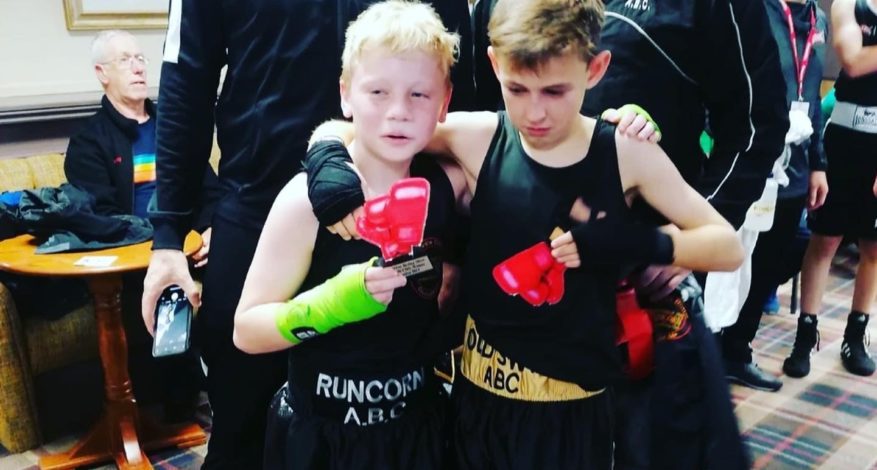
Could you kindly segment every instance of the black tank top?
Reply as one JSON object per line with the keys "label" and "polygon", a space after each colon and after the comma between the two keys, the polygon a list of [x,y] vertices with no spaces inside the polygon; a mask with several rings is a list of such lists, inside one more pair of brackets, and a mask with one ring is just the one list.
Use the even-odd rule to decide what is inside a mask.
{"label": "black tank top", "polygon": [[[437,299],[442,280],[443,251],[449,242],[455,218],[455,199],[453,189],[445,173],[432,157],[419,155],[413,160],[410,171],[411,175],[426,178],[430,183],[430,196],[423,244],[415,250],[415,257],[427,253],[434,270],[408,278],[408,284],[396,290],[386,311],[368,320],[342,326],[290,349],[289,360],[290,383],[296,375],[318,370],[363,375],[386,372],[432,364],[439,351],[426,350],[423,339],[439,318]],[[364,262],[375,256],[380,256],[379,248],[363,240],[345,241],[321,227],[318,232],[314,248],[311,266],[300,291],[309,289],[338,274],[343,266]]]}
{"label": "black tank top", "polygon": [[541,165],[526,154],[519,135],[504,112],[499,112],[499,123],[477,181],[477,190],[471,205],[472,231],[463,273],[467,307],[485,341],[507,357],[543,375],[578,384],[588,389],[604,388],[620,371],[620,358],[614,345],[615,323],[615,292],[620,271],[612,269],[581,268],[565,271],[565,295],[559,303],[534,308],[520,298],[507,295],[498,286],[491,275],[494,266],[513,255],[549,237],[554,227],[570,228],[569,213],[575,198],[581,196],[596,211],[605,211],[611,215],[628,214],[620,181],[615,144],[615,127],[598,119],[587,156],[569,167],[554,168]]}
{"label": "black tank top", "polygon": [[[857,78],[850,78],[842,69],[835,84],[837,100],[865,106],[877,106],[877,71]],[[855,17],[862,31],[863,47],[877,45],[877,15],[868,4],[868,0],[857,0],[855,7]]]}

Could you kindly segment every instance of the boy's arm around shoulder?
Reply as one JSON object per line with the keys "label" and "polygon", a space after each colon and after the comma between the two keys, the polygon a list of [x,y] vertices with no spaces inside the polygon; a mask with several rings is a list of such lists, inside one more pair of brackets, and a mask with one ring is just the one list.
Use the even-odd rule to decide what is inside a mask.
{"label": "boy's arm around shoulder", "polygon": [[235,345],[246,353],[265,353],[289,348],[292,344],[281,335],[276,324],[274,312],[276,305],[293,298],[300,288],[310,267],[314,243],[319,227],[307,196],[306,174],[300,173],[293,178],[279,194],[272,207],[264,226],[245,281],[235,316],[233,341]]}
{"label": "boy's arm around shoulder", "polygon": [[697,271],[733,271],[742,263],[744,255],[740,241],[731,225],[695,190],[685,182],[676,168],[660,147],[655,144],[641,141],[616,133],[616,141],[621,181],[626,195],[642,198],[675,225],[679,230],[668,230],[673,241],[674,253],[674,265]]}
{"label": "boy's arm around shoulder", "polygon": [[446,120],[438,125],[432,139],[426,148],[428,152],[448,155],[455,159],[466,174],[467,181],[471,181],[470,189],[474,194],[474,182],[477,178],[498,125],[498,114],[491,112],[454,112],[448,114]]}
{"label": "boy's arm around shoulder", "polygon": [[[352,160],[343,147],[332,141],[339,141],[346,146],[355,138],[352,125],[343,121],[330,121],[319,126],[312,136],[308,153],[304,165],[309,175],[309,193],[316,214],[322,225],[330,226],[333,233],[343,234],[345,239],[355,237],[355,230],[353,212],[362,205],[364,198],[361,188],[361,181],[355,170],[345,163]],[[497,125],[496,113],[479,113],[457,112],[448,114],[446,121],[439,124],[431,140],[423,150],[428,153],[443,155],[456,159],[463,171],[470,193],[474,191],[474,184]],[[325,180],[328,184],[321,184]]]}
{"label": "boy's arm around shoulder", "polygon": [[346,146],[350,144],[355,138],[355,131],[352,122],[339,119],[333,119],[324,122],[314,129],[308,142],[308,148],[313,147],[318,142],[328,140],[340,140]]}
{"label": "boy's arm around shoulder", "polygon": [[465,171],[455,162],[444,159],[438,162],[447,176],[453,190],[456,206],[457,213],[468,214],[471,200],[470,181]]}

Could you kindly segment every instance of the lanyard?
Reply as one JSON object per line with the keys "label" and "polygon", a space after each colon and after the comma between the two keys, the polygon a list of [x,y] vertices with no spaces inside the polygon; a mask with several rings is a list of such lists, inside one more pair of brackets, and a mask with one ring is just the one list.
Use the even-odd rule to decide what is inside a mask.
{"label": "lanyard", "polygon": [[812,7],[810,13],[810,28],[803,52],[803,57],[799,59],[797,45],[796,37],[791,10],[784,0],[779,0],[786,18],[790,34],[790,39],[793,57],[796,71],[797,91],[798,100],[803,100],[803,84],[806,71],[810,61],[810,57],[816,34],[816,21],[815,14]]}

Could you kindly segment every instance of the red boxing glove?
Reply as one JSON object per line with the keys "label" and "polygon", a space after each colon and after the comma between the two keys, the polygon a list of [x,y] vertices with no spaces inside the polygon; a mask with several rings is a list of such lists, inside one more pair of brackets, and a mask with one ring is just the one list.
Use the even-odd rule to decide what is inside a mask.
{"label": "red boxing glove", "polygon": [[388,261],[399,256],[412,253],[414,247],[422,243],[428,208],[430,189],[429,181],[422,178],[409,178],[398,181],[392,185],[388,193],[365,202],[364,207],[364,215],[357,220],[357,228],[362,238],[380,247],[383,259]]}
{"label": "red boxing glove", "polygon": [[539,306],[546,302],[554,304],[560,301],[564,293],[564,275],[566,268],[564,264],[558,262],[552,257],[550,248],[546,242],[541,242],[514,255],[496,266],[493,270],[493,277],[501,289],[509,295],[519,295],[526,301],[534,306]]}
{"label": "red boxing glove", "polygon": [[654,370],[654,350],[653,327],[649,313],[641,307],[637,301],[635,292],[632,286],[624,285],[619,287],[616,296],[616,307],[618,323],[618,329],[616,337],[616,345],[626,344],[627,354],[627,365],[626,370],[629,377],[636,380],[644,379]]}

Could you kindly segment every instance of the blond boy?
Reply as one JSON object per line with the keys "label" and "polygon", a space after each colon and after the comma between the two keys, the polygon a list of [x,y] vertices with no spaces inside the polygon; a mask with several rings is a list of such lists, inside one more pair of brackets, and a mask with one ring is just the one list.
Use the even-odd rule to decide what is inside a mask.
{"label": "blond boy", "polygon": [[439,323],[437,296],[441,278],[442,250],[458,199],[464,193],[465,181],[459,168],[416,156],[428,143],[438,122],[444,120],[451,91],[448,75],[458,47],[458,36],[447,32],[431,7],[422,4],[392,0],[370,6],[347,30],[340,87],[342,107],[361,137],[350,146],[354,163],[368,187],[368,197],[387,193],[395,181],[414,176],[427,179],[431,185],[423,251],[435,267],[433,271],[410,281],[390,268],[375,267],[373,260],[381,251],[364,241],[347,243],[320,228],[307,197],[306,174],[296,175],[279,195],[269,215],[248,274],[235,318],[234,345],[253,355],[290,348],[288,383],[276,394],[269,417],[264,468],[344,468],[421,469],[442,468],[445,455],[443,427],[446,406],[430,367],[440,351],[424,340]]}

